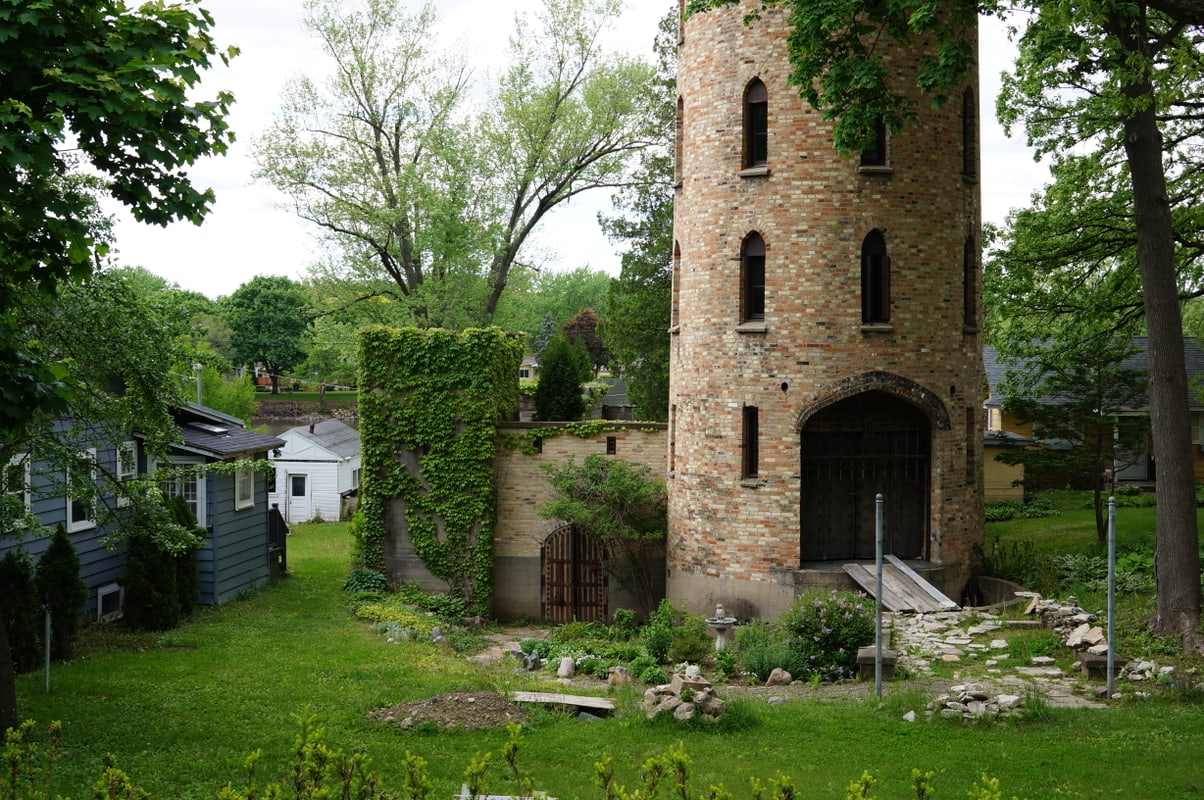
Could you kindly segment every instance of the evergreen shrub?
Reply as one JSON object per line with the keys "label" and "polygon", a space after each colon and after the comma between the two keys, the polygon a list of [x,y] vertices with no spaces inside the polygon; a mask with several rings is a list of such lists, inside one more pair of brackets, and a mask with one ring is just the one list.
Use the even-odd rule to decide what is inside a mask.
{"label": "evergreen shrub", "polygon": [[48,604],[51,612],[51,655],[54,659],[65,660],[70,658],[73,644],[78,634],[81,613],[86,605],[88,597],[88,588],[80,576],[81,563],[74,546],[60,524],[51,536],[48,546],[39,559],[34,576],[38,597]]}
{"label": "evergreen shrub", "polygon": [[10,550],[0,561],[0,609],[3,613],[2,621],[6,629],[14,668],[17,673],[32,671],[41,663],[41,632],[42,627],[40,605],[34,580],[34,569],[29,556],[21,550]]}

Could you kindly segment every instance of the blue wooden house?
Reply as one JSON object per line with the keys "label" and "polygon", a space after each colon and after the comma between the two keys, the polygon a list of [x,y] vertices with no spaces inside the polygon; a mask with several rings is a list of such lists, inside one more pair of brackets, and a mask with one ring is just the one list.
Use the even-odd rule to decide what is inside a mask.
{"label": "blue wooden house", "polygon": [[[204,604],[218,604],[246,590],[263,586],[284,563],[283,537],[287,530],[268,504],[268,476],[256,470],[237,470],[233,472],[200,471],[170,478],[165,487],[168,493],[184,497],[207,536],[197,555],[200,596]],[[87,613],[91,619],[111,618],[121,611],[124,549],[106,547],[104,538],[115,531],[98,523],[97,504],[122,504],[112,491],[95,498],[71,498],[62,475],[48,475],[33,452],[12,458],[4,471],[3,492],[18,495],[28,510],[50,529],[62,523],[81,560],[81,577],[91,591]],[[80,451],[94,466],[94,474],[113,480],[126,480],[167,465],[184,467],[245,460],[266,460],[269,453],[285,444],[281,439],[246,430],[242,420],[191,402],[173,412],[181,435],[163,459],[149,459],[136,432],[123,442],[94,442]],[[47,537],[0,537],[0,555],[19,546],[36,560],[49,543]]]}

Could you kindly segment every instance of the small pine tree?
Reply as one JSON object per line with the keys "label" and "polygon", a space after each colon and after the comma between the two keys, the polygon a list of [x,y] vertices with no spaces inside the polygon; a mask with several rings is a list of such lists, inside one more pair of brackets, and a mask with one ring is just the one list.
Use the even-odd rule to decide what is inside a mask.
{"label": "small pine tree", "polygon": [[177,583],[177,570],[175,559],[161,548],[150,534],[138,530],[128,537],[126,558],[124,618],[128,626],[137,630],[166,630],[177,626],[182,618]]}
{"label": "small pine tree", "polygon": [[78,633],[81,612],[87,603],[88,588],[80,576],[81,563],[74,546],[60,524],[52,536],[47,549],[42,555],[37,565],[34,578],[39,598],[49,605],[51,616],[51,656],[56,659],[65,660],[70,658],[72,647]]}
{"label": "small pine tree", "polygon": [[581,418],[585,410],[585,404],[580,387],[592,377],[592,370],[587,352],[582,344],[571,342],[564,334],[553,337],[541,361],[539,381],[534,394],[534,418],[539,421],[575,421]]}
{"label": "small pine tree", "polygon": [[33,567],[29,556],[21,550],[8,551],[0,562],[0,608],[3,612],[2,622],[6,628],[13,665],[17,673],[27,672],[35,668],[40,661],[40,628],[41,612],[33,577]]}
{"label": "small pine tree", "polygon": [[[175,556],[176,572],[176,586],[180,609],[183,616],[189,616],[196,610],[200,603],[199,578],[197,570],[196,549],[190,549]],[[168,498],[168,509],[176,523],[192,531],[203,541],[206,532],[199,527],[195,516],[182,496],[175,495]]]}

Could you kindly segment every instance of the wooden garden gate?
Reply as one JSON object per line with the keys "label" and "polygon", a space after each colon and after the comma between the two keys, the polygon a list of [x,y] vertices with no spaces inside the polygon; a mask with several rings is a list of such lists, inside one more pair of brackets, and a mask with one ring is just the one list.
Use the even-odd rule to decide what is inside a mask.
{"label": "wooden garden gate", "polygon": [[561,624],[574,621],[606,623],[607,619],[607,579],[604,567],[604,545],[600,539],[571,525],[560,528],[551,534],[541,546],[542,574],[541,604],[543,620],[548,623]]}

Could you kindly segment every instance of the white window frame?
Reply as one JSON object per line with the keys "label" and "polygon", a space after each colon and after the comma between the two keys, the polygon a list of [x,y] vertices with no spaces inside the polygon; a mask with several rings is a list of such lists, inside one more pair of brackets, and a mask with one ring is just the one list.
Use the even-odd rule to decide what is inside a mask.
{"label": "white window frame", "polygon": [[[132,479],[137,476],[137,443],[131,440],[120,443],[116,450],[116,478],[119,483],[123,483]],[[119,508],[130,505],[130,499],[118,489],[116,504]],[[122,459],[128,454],[128,459]]]}
{"label": "white window frame", "polygon": [[235,510],[241,510],[254,507],[255,503],[254,478],[255,472],[249,469],[245,470],[240,469],[235,471]]}
{"label": "white window frame", "polygon": [[[196,484],[196,510],[197,524],[202,528],[208,529],[207,516],[207,477],[203,472],[199,472],[193,480]],[[170,458],[165,461],[156,462],[156,467],[175,468],[203,468],[205,463],[203,459],[195,458]],[[169,495],[175,495],[181,493],[183,484],[181,477],[177,475],[164,482],[164,490]]]}
{"label": "white window frame", "polygon": [[357,467],[352,470],[352,488],[355,489],[359,488],[360,484],[361,476],[361,468]]}
{"label": "white window frame", "polygon": [[[22,503],[22,513],[27,516],[32,510],[31,475],[31,460],[28,453],[19,453],[12,456],[5,467],[4,475],[0,475],[0,492],[6,494],[19,495]],[[19,468],[21,472],[21,486],[17,487],[8,485],[8,479],[14,468]]]}
{"label": "white window frame", "polygon": [[[68,481],[65,512],[66,520],[66,532],[72,533],[95,528],[97,524],[95,520],[95,506],[96,500],[95,491],[90,499],[92,504],[92,511],[85,519],[76,519],[74,513],[76,499],[70,494],[70,474],[68,474]],[[96,448],[89,448],[78,453],[80,457],[87,460],[91,465],[89,472],[93,487],[95,487],[96,473]]]}

